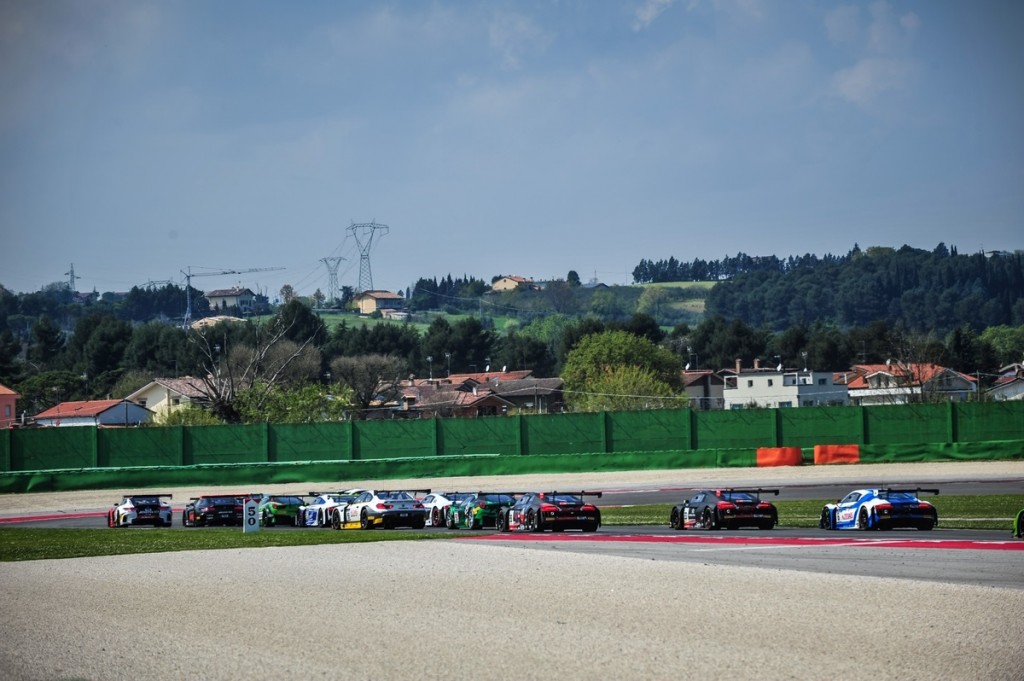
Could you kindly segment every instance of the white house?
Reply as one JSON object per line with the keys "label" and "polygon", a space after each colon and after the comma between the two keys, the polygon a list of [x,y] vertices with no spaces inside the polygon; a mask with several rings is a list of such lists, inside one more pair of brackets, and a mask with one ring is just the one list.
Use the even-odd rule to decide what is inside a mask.
{"label": "white house", "polygon": [[986,391],[986,395],[989,399],[999,401],[1024,399],[1024,365],[1017,363],[1000,368],[1000,375],[990,388]]}
{"label": "white house", "polygon": [[723,403],[725,409],[805,407],[832,405],[848,405],[849,398],[845,385],[835,385],[833,372],[787,369],[780,366],[774,369],[761,368],[757,359],[753,369],[743,369],[737,360],[737,371],[724,373]]}
{"label": "white house", "polygon": [[225,310],[233,308],[244,314],[252,314],[255,306],[255,295],[250,289],[241,287],[237,287],[229,289],[214,290],[206,293],[205,296],[209,302],[212,311]]}
{"label": "white house", "polygon": [[158,415],[162,416],[184,405],[195,402],[202,402],[206,400],[206,395],[203,390],[204,385],[201,379],[189,376],[178,378],[155,378],[150,383],[129,395],[125,399],[148,409]]}
{"label": "white house", "polygon": [[891,361],[884,364],[868,365],[856,365],[849,371],[836,376],[837,383],[845,384],[849,391],[850,401],[855,405],[865,405],[904,404],[918,402],[951,401],[964,401],[977,392],[977,380],[973,377],[942,366],[930,363],[906,363],[899,361]]}

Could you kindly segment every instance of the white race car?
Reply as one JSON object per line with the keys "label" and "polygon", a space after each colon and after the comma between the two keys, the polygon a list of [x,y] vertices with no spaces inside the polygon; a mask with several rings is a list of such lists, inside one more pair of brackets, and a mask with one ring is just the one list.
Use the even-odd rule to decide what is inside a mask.
{"label": "white race car", "polygon": [[171,498],[172,494],[156,494],[140,493],[125,496],[108,511],[107,517],[108,527],[118,527],[147,524],[159,527],[170,527],[172,523],[172,507],[164,498]]}
{"label": "white race car", "polygon": [[445,527],[447,514],[449,508],[459,503],[474,494],[467,492],[439,492],[435,493],[431,493],[422,498],[422,502],[427,511],[427,517],[426,522],[427,526]]}
{"label": "white race car", "polygon": [[336,529],[369,529],[379,526],[389,529],[397,527],[411,527],[415,529],[421,529],[426,525],[427,511],[424,505],[413,493],[423,493],[430,494],[430,489],[422,490],[364,490],[350,503],[334,507],[331,512],[331,526]]}
{"label": "white race car", "polygon": [[306,504],[299,507],[295,517],[295,522],[297,526],[324,527],[330,525],[333,509],[351,502],[365,490],[353,489],[343,491],[320,493],[322,492],[310,492],[309,495],[314,498]]}

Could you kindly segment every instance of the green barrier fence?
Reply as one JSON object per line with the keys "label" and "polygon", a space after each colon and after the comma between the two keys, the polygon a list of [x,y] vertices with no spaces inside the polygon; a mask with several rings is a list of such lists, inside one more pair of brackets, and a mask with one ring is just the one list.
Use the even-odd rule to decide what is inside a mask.
{"label": "green barrier fence", "polygon": [[1024,401],[994,403],[897,405],[872,407],[829,407],[719,411],[666,410],[473,418],[371,421],[294,425],[272,424],[123,429],[72,427],[0,431],[0,473],[91,468],[188,466],[445,458],[470,455],[531,456],[723,451],[731,453],[715,465],[753,465],[734,452],[751,452],[760,447],[801,446],[808,462],[814,460],[809,452],[818,444],[854,444],[878,449],[880,460],[900,460],[945,448],[962,456],[977,442],[1024,440]]}

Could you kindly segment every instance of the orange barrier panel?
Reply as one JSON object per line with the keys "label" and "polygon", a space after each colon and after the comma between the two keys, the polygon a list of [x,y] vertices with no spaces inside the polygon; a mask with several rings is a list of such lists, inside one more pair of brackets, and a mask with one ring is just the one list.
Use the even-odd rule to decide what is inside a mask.
{"label": "orange barrier panel", "polygon": [[803,461],[801,448],[797,447],[776,447],[770,448],[766,447],[757,449],[756,460],[758,467],[789,466],[795,466],[802,465]]}
{"label": "orange barrier panel", "polygon": [[852,464],[859,463],[860,459],[860,454],[859,445],[853,444],[849,445],[816,445],[814,448],[814,464]]}

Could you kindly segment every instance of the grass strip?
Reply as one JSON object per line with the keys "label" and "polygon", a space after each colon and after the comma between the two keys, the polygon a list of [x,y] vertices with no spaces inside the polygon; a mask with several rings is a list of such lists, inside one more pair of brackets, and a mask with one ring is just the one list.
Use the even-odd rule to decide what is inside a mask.
{"label": "grass strip", "polygon": [[203,528],[198,530],[178,531],[144,528],[32,528],[9,527],[0,529],[0,561],[36,560],[178,551],[294,546],[444,538],[452,535],[411,531],[334,531],[330,530],[261,532],[246,534],[238,528]]}
{"label": "grass strip", "polygon": [[[1024,495],[948,496],[926,496],[928,501],[934,504],[939,513],[939,528],[962,529],[1010,530],[1014,517],[1024,506]],[[606,525],[668,525],[671,511],[676,504],[655,504],[634,506],[602,508],[602,523]],[[817,528],[822,508],[827,503],[834,503],[834,500],[795,500],[791,501],[774,501],[779,512],[779,527],[808,528]]]}

